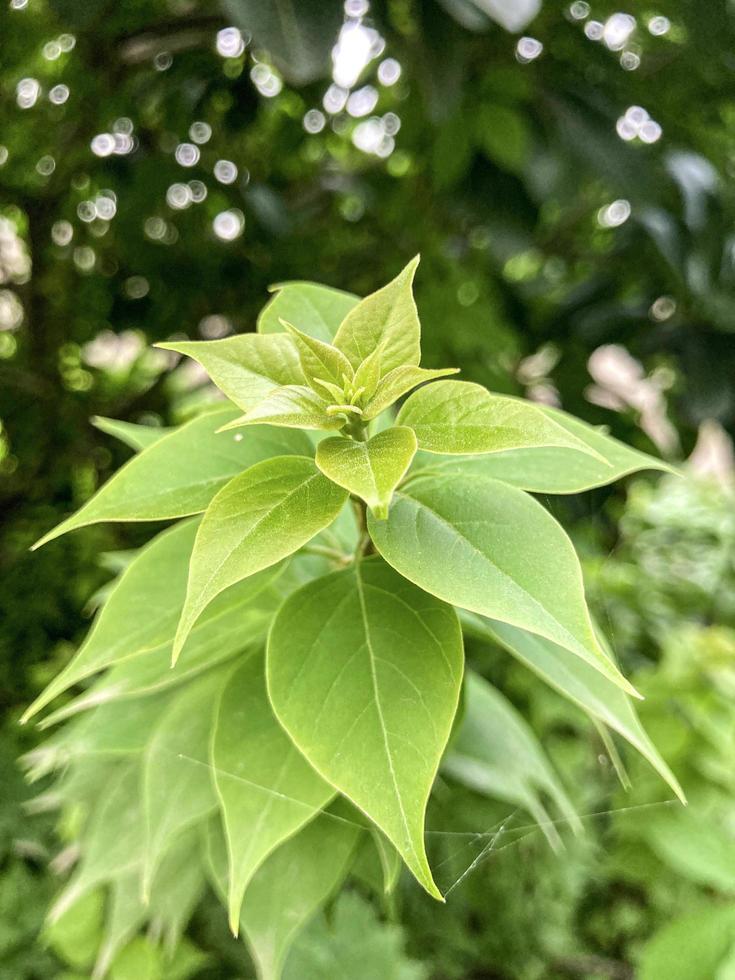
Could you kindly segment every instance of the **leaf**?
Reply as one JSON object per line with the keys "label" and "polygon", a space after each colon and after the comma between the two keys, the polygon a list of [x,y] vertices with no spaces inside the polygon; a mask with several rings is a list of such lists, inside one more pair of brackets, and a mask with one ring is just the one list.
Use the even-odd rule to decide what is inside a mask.
{"label": "leaf", "polygon": [[522,174],[531,150],[533,135],[525,114],[510,106],[492,102],[487,102],[478,106],[478,113],[475,119],[474,132],[475,140],[487,157],[502,169],[514,174]]}
{"label": "leaf", "polygon": [[340,390],[344,387],[345,379],[353,379],[353,370],[350,363],[342,352],[332,345],[312,337],[296,328],[284,320],[283,325],[293,337],[301,359],[301,369],[306,378],[308,384],[320,393],[319,379],[338,386]]}
{"label": "leaf", "polygon": [[639,822],[639,832],[654,853],[679,876],[720,893],[735,896],[735,836],[724,819],[711,815],[706,819],[692,808],[685,810],[677,807],[660,809],[646,814],[646,819]]}
{"label": "leaf", "polygon": [[571,543],[558,523],[530,496],[505,484],[475,474],[433,475],[426,473],[396,493],[387,521],[377,522],[368,514],[368,529],[379,552],[401,574],[430,593],[457,606],[515,625],[555,641],[593,666],[629,692],[636,693],[602,649],[592,627],[585,600],[580,565]]}
{"label": "leaf", "polygon": [[217,387],[242,410],[247,412],[279,385],[296,385],[303,384],[304,379],[296,346],[291,338],[285,334],[266,335],[249,333],[212,341],[161,343],[154,345],[167,350],[172,350],[192,358],[204,368]]}
{"label": "leaf", "polygon": [[260,334],[283,333],[282,319],[298,324],[299,329],[317,339],[331,343],[343,319],[360,301],[355,295],[315,283],[289,282],[273,287],[277,292],[263,309],[258,318],[257,329]]}
{"label": "leaf", "polygon": [[228,903],[230,927],[237,934],[243,896],[254,874],[270,852],[312,818],[334,796],[332,787],[317,775],[289,740],[274,716],[267,697],[262,656],[250,656],[231,674],[218,702],[213,733],[211,758],[228,848],[230,874]]}
{"label": "leaf", "polygon": [[378,347],[365,358],[355,370],[353,388],[355,393],[359,392],[360,404],[368,402],[374,395],[381,377],[381,369],[382,349]]}
{"label": "leaf", "polygon": [[361,829],[326,813],[319,816],[276,850],[254,877],[246,893],[241,919],[243,931],[262,980],[279,980],[286,954],[299,932],[337,889],[345,877]]}
{"label": "leaf", "polygon": [[183,830],[201,820],[217,806],[209,763],[209,744],[213,725],[215,700],[227,676],[226,672],[219,670],[207,674],[185,687],[161,714],[158,722],[149,735],[142,762],[142,792],[146,834],[142,889],[143,896],[148,900],[154,875],[172,840]]}
{"label": "leaf", "polygon": [[700,909],[669,922],[661,928],[645,946],[639,964],[638,977],[643,980],[717,980],[718,969],[728,956],[735,941],[735,904],[718,905],[709,902]]}
{"label": "leaf", "polygon": [[420,384],[457,373],[459,369],[452,368],[431,370],[409,365],[404,365],[395,368],[384,376],[378,385],[374,394],[370,399],[364,409],[363,416],[366,420],[372,419],[380,414],[403,395]]}
{"label": "leaf", "polygon": [[[91,704],[107,700],[103,692],[132,693],[164,675],[173,683],[178,678],[170,672],[171,647],[186,595],[188,568],[199,523],[197,519],[183,522],[161,533],[140,551],[117,582],[85,641],[73,659],[51,682],[24,713],[21,720],[25,723],[67,689],[105,668],[117,665],[121,668],[131,662],[132,670],[107,674],[100,688],[87,693]],[[261,616],[257,605],[251,617],[248,612],[253,600],[269,587],[283,570],[279,567],[264,572],[233,588],[210,607],[199,622],[186,647],[180,677],[191,667],[203,667],[214,661],[222,649],[234,652],[248,644],[248,626],[256,631]],[[267,616],[275,604],[264,595]]]}
{"label": "leaf", "polygon": [[223,5],[235,24],[252,36],[258,47],[265,48],[275,64],[289,82],[298,87],[329,75],[330,53],[337,39],[342,22],[342,12],[339,6],[316,0],[271,0],[266,4],[253,0],[223,0]]}
{"label": "leaf", "polygon": [[116,438],[137,452],[147,448],[152,445],[164,436],[169,435],[174,429],[158,426],[137,424],[103,417],[96,416],[91,419],[92,424],[101,431]]}
{"label": "leaf", "polygon": [[317,448],[316,463],[322,473],[335,483],[364,500],[378,519],[384,519],[387,515],[393,492],[407,471],[416,451],[416,438],[412,430],[406,427],[394,427],[377,434],[364,443],[341,437],[332,437],[321,441]]}
{"label": "leaf", "polygon": [[546,416],[536,405],[525,401],[492,394],[480,385],[461,381],[441,381],[422,388],[410,396],[399,412],[397,424],[408,425],[415,431],[420,449],[439,454],[484,454],[512,449],[546,447],[571,447],[582,453],[595,452]]}
{"label": "leaf", "polygon": [[100,939],[104,921],[104,895],[101,889],[86,894],[70,905],[64,913],[46,925],[43,936],[44,940],[64,962],[78,969],[91,968]]}
{"label": "leaf", "polygon": [[107,912],[103,939],[99,946],[92,976],[93,980],[99,980],[106,975],[113,960],[120,949],[129,941],[146,919],[147,912],[140,895],[140,882],[137,870],[120,876],[113,881],[107,903]]}
{"label": "leaf", "polygon": [[210,602],[229,586],[275,564],[297,550],[336,518],[347,497],[346,492],[324,477],[310,458],[281,456],[258,463],[230,481],[214,498],[203,518],[196,537],[190,565],[186,599],[174,642],[173,658],[175,662],[193,625]]}
{"label": "leaf", "polygon": [[504,697],[483,678],[471,671],[466,676],[466,711],[459,731],[442,768],[460,782],[478,792],[526,809],[538,823],[552,847],[558,848],[562,842],[543,801],[546,795],[554,802],[565,819],[577,831],[581,829],[581,822],[535,735],[523,718]]}
{"label": "leaf", "polygon": [[625,739],[647,760],[684,803],[685,798],[678,782],[641,725],[634,707],[627,695],[597,670],[564,648],[542,637],[513,626],[463,611],[460,615],[465,631],[500,645],[533,671],[563,696],[577,705],[585,712],[606,725]]}
{"label": "leaf", "polygon": [[224,430],[268,423],[273,425],[302,429],[321,430],[340,429],[345,423],[346,419],[344,415],[326,413],[330,403],[307,386],[285,386],[274,390],[246,414],[235,419],[223,427]]}
{"label": "leaf", "polygon": [[571,448],[546,448],[520,449],[479,457],[458,457],[451,459],[439,459],[432,455],[419,453],[416,458],[416,465],[447,473],[458,471],[477,472],[531,492],[564,494],[575,493],[611,483],[632,472],[645,469],[653,469],[676,472],[674,468],[662,461],[632,448],[561,410],[545,406],[537,406],[541,412],[568,432],[572,437],[584,442],[591,452],[584,453]]}
{"label": "leaf", "polygon": [[141,521],[170,519],[195,514],[204,510],[219,489],[233,476],[252,464],[275,454],[308,453],[310,449],[306,435],[269,429],[239,439],[235,436],[216,433],[218,429],[237,415],[230,405],[205,414],[178,428],[129,460],[80,510],[40,539],[32,548],[35,549],[70,530],[105,521]]}
{"label": "leaf", "polygon": [[418,365],[420,360],[420,325],[412,291],[412,283],[419,260],[417,255],[392,282],[359,302],[357,306],[346,315],[334,338],[334,344],[346,355],[355,370],[376,348],[381,347],[381,370],[384,375],[396,367],[408,364]]}
{"label": "leaf", "polygon": [[269,635],[267,655],[268,689],[275,713],[287,732],[317,771],[378,825],[399,851],[414,875],[432,896],[441,899],[426,858],[423,836],[426,805],[459,700],[463,662],[461,635],[454,610],[410,585],[376,557],[308,584],[288,598],[276,616]]}

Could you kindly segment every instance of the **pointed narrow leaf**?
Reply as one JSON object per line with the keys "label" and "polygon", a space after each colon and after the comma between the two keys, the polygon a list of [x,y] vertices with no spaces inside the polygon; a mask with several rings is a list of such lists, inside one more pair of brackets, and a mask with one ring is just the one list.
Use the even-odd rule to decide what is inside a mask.
{"label": "pointed narrow leaf", "polygon": [[459,369],[452,368],[444,369],[426,369],[410,365],[405,365],[394,368],[383,377],[364,409],[363,417],[368,420],[375,418],[407,392],[421,384],[458,373]]}
{"label": "pointed narrow leaf", "polygon": [[340,429],[346,422],[345,416],[327,414],[326,409],[330,403],[307,386],[285,386],[273,390],[250,411],[223,426],[223,431],[246,426],[267,424],[292,428],[316,430]]}
{"label": "pointed narrow leaf", "polygon": [[97,955],[92,974],[92,980],[100,980],[106,975],[113,960],[118,952],[138,930],[147,917],[147,911],[141,899],[139,875],[136,870],[120,876],[113,881],[107,903],[107,912],[104,933]]}
{"label": "pointed narrow leaf", "polygon": [[473,474],[458,473],[454,475],[423,475],[395,494],[388,520],[380,523],[368,515],[368,529],[379,552],[401,574],[435,596],[460,607],[507,622],[551,639],[585,660],[629,692],[636,693],[598,643],[586,605],[580,566],[572,545],[562,528],[540,504],[523,492],[502,483]]}
{"label": "pointed narrow leaf", "polygon": [[386,375],[393,368],[406,364],[418,365],[420,358],[420,325],[412,290],[413,281],[419,258],[415,257],[392,282],[359,302],[357,306],[346,315],[334,338],[334,344],[346,355],[355,370],[375,348],[381,347],[381,372]]}
{"label": "pointed narrow leaf", "polygon": [[581,828],[581,822],[540,744],[524,719],[503,696],[482,677],[470,671],[466,679],[466,709],[459,732],[443,765],[443,770],[464,784],[481,793],[526,809],[539,825],[552,847],[559,847],[561,839],[543,801],[545,795],[553,800],[562,816],[578,832]]}
{"label": "pointed narrow leaf", "polygon": [[393,492],[409,468],[417,447],[415,434],[408,427],[394,427],[377,434],[364,443],[341,437],[331,437],[320,442],[317,448],[316,463],[320,470],[331,480],[365,501],[379,519],[386,518]]}
{"label": "pointed narrow leaf", "polygon": [[294,385],[303,384],[304,379],[296,346],[292,339],[285,334],[263,335],[249,333],[212,341],[161,343],[156,346],[183,354],[197,361],[207,372],[214,384],[235,404],[242,410],[247,412],[279,385]]}
{"label": "pointed narrow leaf", "polygon": [[355,371],[353,389],[360,392],[360,404],[364,404],[373,397],[381,377],[381,369],[382,349],[378,347],[364,359]]}
{"label": "pointed narrow leaf", "polygon": [[414,428],[421,449],[440,454],[459,454],[490,453],[522,448],[560,447],[573,448],[582,453],[596,453],[584,443],[545,415],[537,406],[529,402],[492,394],[480,385],[461,381],[441,381],[422,388],[410,396],[399,412],[398,423]]}
{"label": "pointed narrow leaf", "polygon": [[142,761],[142,794],[146,833],[146,842],[143,866],[143,895],[148,898],[154,875],[172,840],[183,830],[201,820],[218,806],[209,765],[209,747],[213,725],[215,700],[227,677],[227,670],[220,669],[209,673],[185,686],[160,715],[160,719],[149,735]]}
{"label": "pointed narrow leaf", "polygon": [[683,802],[684,796],[680,785],[641,725],[633,703],[617,685],[564,648],[544,638],[514,626],[471,613],[461,612],[461,618],[466,631],[500,645],[537,674],[547,683],[593,718],[602,722],[629,742],[653,767]]}
{"label": "pointed narrow leaf", "polygon": [[230,927],[237,934],[243,896],[250,880],[271,851],[311,819],[335,795],[332,787],[317,775],[290,741],[274,716],[267,697],[262,654],[249,657],[231,674],[218,702],[213,734],[211,756],[227,842],[230,869],[228,902]]}
{"label": "pointed narrow leaf", "polygon": [[347,498],[347,493],[321,474],[311,458],[281,456],[258,463],[230,481],[214,498],[203,518],[196,537],[190,565],[186,599],[176,635],[173,657],[175,661],[193,625],[210,602],[227,587],[273,565],[305,544],[335,519]]}
{"label": "pointed narrow leaf", "polygon": [[271,428],[250,434],[239,439],[231,434],[218,434],[218,429],[237,416],[237,410],[228,406],[207,413],[176,429],[132,458],[75,514],[48,533],[34,545],[34,549],[73,529],[105,521],[137,521],[164,520],[202,512],[219,489],[244,468],[276,454],[306,453],[310,451],[308,439],[303,433],[287,433]]}
{"label": "pointed narrow leaf", "polygon": [[344,378],[351,379],[353,375],[353,370],[350,363],[342,352],[332,345],[311,337],[284,320],[283,325],[292,336],[299,353],[302,371],[309,385],[313,387],[314,379],[321,379],[336,385],[341,389],[344,384]]}
{"label": "pointed narrow leaf", "polygon": [[445,473],[468,471],[480,473],[525,490],[538,493],[572,494],[611,483],[632,472],[648,469],[676,472],[675,468],[665,462],[630,447],[590,425],[558,409],[546,406],[537,407],[550,420],[566,430],[570,436],[583,442],[591,452],[581,452],[571,448],[556,447],[550,448],[516,449],[490,455],[442,458],[431,454],[418,453],[415,466]]}
{"label": "pointed narrow leaf", "polygon": [[268,640],[267,667],[269,696],[280,722],[315,769],[372,819],[394,844],[417,879],[433,897],[441,898],[427,861],[423,839],[425,807],[450,732],[459,697],[463,665],[461,634],[454,610],[417,589],[376,558],[312,582],[287,599],[274,620]]}
{"label": "pointed narrow leaf", "polygon": [[174,429],[160,426],[138,424],[97,416],[91,419],[92,424],[99,430],[116,438],[137,452],[147,448],[163,437],[170,434]]}
{"label": "pointed narrow leaf", "polygon": [[275,294],[259,314],[256,328],[260,334],[283,333],[282,319],[298,324],[300,329],[316,339],[331,343],[343,319],[359,303],[359,296],[316,283],[295,281],[274,286]]}

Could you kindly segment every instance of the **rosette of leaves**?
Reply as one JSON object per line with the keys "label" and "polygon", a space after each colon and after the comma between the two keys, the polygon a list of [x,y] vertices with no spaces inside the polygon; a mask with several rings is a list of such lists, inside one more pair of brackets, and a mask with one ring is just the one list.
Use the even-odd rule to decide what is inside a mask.
{"label": "rosette of leaves", "polygon": [[503,696],[464,664],[463,631],[504,647],[566,697],[639,750],[678,793],[678,785],[637,720],[630,688],[589,616],[577,557],[564,531],[530,493],[575,493],[644,468],[668,468],[560,411],[502,396],[420,365],[420,325],[412,290],[416,259],[388,285],[364,299],[308,282],[280,285],[259,318],[257,332],[214,341],[163,345],[201,363],[225,398],[182,427],[162,431],[108,420],[98,423],[137,452],[78,512],[38,542],[99,521],[175,521],[128,562],[76,656],[27,711],[26,720],[66,693],[66,701],[41,723],[68,722],[27,760],[33,777],[59,769],[57,792],[71,814],[65,825],[81,856],[51,915],[64,915],[94,889],[109,887],[107,926],[95,971],[102,976],[119,948],[147,921],[174,946],[206,881],[222,896],[233,932],[243,932],[262,977],[278,977],[293,937],[351,873],[390,891],[403,864],[428,895],[443,900],[425,846],[425,812],[437,774],[531,812],[555,847],[559,840],[548,807],[574,826],[575,811],[531,730]]}

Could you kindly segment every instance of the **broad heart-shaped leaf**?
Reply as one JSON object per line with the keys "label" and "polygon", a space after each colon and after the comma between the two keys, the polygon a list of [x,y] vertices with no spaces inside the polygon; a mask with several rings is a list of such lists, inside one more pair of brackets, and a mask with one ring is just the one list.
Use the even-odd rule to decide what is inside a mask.
{"label": "broad heart-shaped leaf", "polygon": [[99,416],[91,418],[92,424],[99,430],[116,438],[137,452],[147,448],[163,437],[170,434],[173,430],[165,427],[132,423]]}
{"label": "broad heart-shaped leaf", "polygon": [[33,547],[37,548],[68,531],[98,522],[163,520],[199,513],[205,509],[218,490],[236,474],[254,463],[275,455],[311,452],[308,438],[302,433],[288,433],[278,429],[268,428],[246,435],[219,434],[217,430],[237,416],[237,410],[229,405],[209,412],[176,429],[133,457],[75,514],[40,539]]}
{"label": "broad heart-shaped leaf", "polygon": [[456,380],[439,382],[423,387],[408,398],[398,414],[398,424],[407,425],[414,429],[421,449],[440,454],[467,454],[500,452],[511,449],[549,447],[571,447],[582,453],[594,453],[587,445],[549,418],[535,405],[529,402],[492,394],[480,385]]}
{"label": "broad heart-shaped leaf", "polygon": [[432,896],[441,899],[426,858],[423,835],[426,805],[458,703],[463,667],[462,637],[454,610],[399,577],[381,559],[373,558],[308,584],[288,598],[276,616],[268,639],[267,670],[269,695],[278,719],[315,769],[377,824],[398,850],[417,879]]}
{"label": "broad heart-shaped leaf", "polygon": [[636,693],[604,651],[595,635],[585,601],[580,565],[571,543],[558,523],[532,497],[508,485],[474,474],[432,475],[428,471],[396,493],[387,521],[379,522],[368,515],[368,530],[379,552],[402,575],[430,593],[458,606],[524,628],[559,643],[632,693]]}
{"label": "broad heart-shaped leaf", "polygon": [[284,320],[283,324],[292,336],[299,352],[302,372],[311,387],[323,396],[323,386],[318,385],[318,379],[337,386],[342,390],[346,381],[353,377],[353,368],[343,353],[332,345],[312,337]]}
{"label": "broad heart-shaped leaf", "polygon": [[379,520],[386,518],[393,492],[409,468],[417,447],[416,438],[412,430],[406,427],[393,427],[377,434],[364,443],[341,437],[332,437],[319,442],[315,461],[320,470],[331,480],[365,501]]}
{"label": "broad heart-shaped leaf", "polygon": [[227,843],[230,869],[228,903],[230,927],[237,934],[243,896],[250,880],[271,851],[319,812],[334,794],[333,788],[314,771],[290,741],[274,717],[266,691],[263,656],[247,657],[231,674],[222,692],[217,708],[211,748],[211,758]]}
{"label": "broad heart-shaped leaf", "polygon": [[394,368],[403,365],[418,365],[420,360],[420,325],[412,290],[413,279],[419,260],[416,256],[392,282],[359,302],[357,306],[346,315],[334,338],[334,344],[346,355],[355,370],[377,347],[381,348],[381,371],[384,376]]}
{"label": "broad heart-shaped leaf", "polygon": [[217,806],[209,760],[209,747],[213,725],[215,701],[229,673],[225,668],[209,672],[182,688],[162,713],[146,744],[142,767],[142,793],[146,832],[146,842],[143,875],[143,895],[148,898],[154,874],[171,841],[187,827],[201,820]]}
{"label": "broad heart-shaped leaf", "polygon": [[347,493],[321,474],[311,458],[281,456],[258,463],[230,481],[214,498],[204,516],[196,536],[190,564],[186,599],[174,642],[174,663],[193,625],[210,602],[229,586],[269,567],[296,551],[335,519],[347,498]]}
{"label": "broad heart-shaped leaf", "polygon": [[[139,552],[116,583],[85,641],[73,659],[51,682],[27,710],[21,719],[24,723],[70,687],[107,667],[116,667],[97,687],[81,697],[82,706],[103,703],[111,698],[141,692],[163,675],[171,684],[178,681],[170,670],[171,647],[186,595],[188,571],[199,519],[179,523],[160,534]],[[278,599],[265,594],[263,604],[252,604],[284,570],[281,566],[266,570],[229,590],[210,606],[193,631],[181,661],[182,675],[188,670],[201,670],[221,656],[244,648],[251,639],[249,632],[263,628],[263,618],[270,615]],[[121,670],[130,663],[132,671]]]}
{"label": "broad heart-shaped leaf", "polygon": [[224,430],[247,426],[267,424],[309,430],[326,430],[342,428],[346,420],[343,415],[329,415],[326,410],[330,403],[306,385],[293,385],[274,389],[250,411],[223,426]]}
{"label": "broad heart-shaped leaf", "polygon": [[505,698],[482,677],[469,670],[466,679],[466,709],[459,731],[441,768],[460,782],[481,793],[526,809],[536,821],[552,846],[557,849],[562,841],[543,802],[544,795],[553,800],[562,816],[578,832],[581,828],[581,822],[535,735],[522,717]]}
{"label": "broad heart-shaped leaf", "polygon": [[547,683],[593,718],[598,720],[623,737],[647,760],[683,802],[685,798],[680,785],[641,725],[633,704],[627,695],[614,683],[569,651],[545,638],[508,624],[463,611],[460,615],[465,631],[470,634],[500,645],[533,671]]}
{"label": "broad heart-shaped leaf", "polygon": [[195,360],[205,369],[216,386],[235,404],[243,411],[247,412],[279,385],[294,385],[303,384],[304,378],[300,365],[298,350],[292,339],[287,334],[263,335],[249,333],[212,341],[162,343],[155,346],[183,354]]}
{"label": "broad heart-shaped leaf", "polygon": [[420,452],[416,458],[414,466],[449,473],[461,471],[481,473],[530,492],[558,494],[571,494],[608,484],[632,472],[648,469],[676,472],[675,468],[661,460],[629,447],[598,429],[558,409],[546,406],[537,406],[542,413],[588,447],[595,455],[570,448],[556,447],[511,450],[482,456],[442,457]]}
{"label": "broad heart-shaped leaf", "polygon": [[284,332],[282,319],[294,324],[302,331],[317,339],[328,343],[332,342],[343,319],[359,303],[359,296],[312,282],[294,281],[274,286],[275,294],[261,312],[257,322],[257,332],[267,334]]}
{"label": "broad heart-shaped leaf", "polygon": [[418,385],[457,373],[459,369],[452,368],[446,369],[426,369],[410,365],[404,365],[395,368],[383,377],[364,409],[363,418],[369,420],[376,417],[389,407],[403,395]]}

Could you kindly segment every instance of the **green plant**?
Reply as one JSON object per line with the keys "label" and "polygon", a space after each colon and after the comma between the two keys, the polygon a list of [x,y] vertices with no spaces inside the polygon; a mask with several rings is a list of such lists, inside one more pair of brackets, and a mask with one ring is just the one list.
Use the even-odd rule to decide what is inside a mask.
{"label": "green plant", "polygon": [[[208,878],[227,905],[232,932],[242,928],[262,977],[278,977],[297,931],[366,860],[391,892],[403,862],[429,895],[442,899],[425,850],[425,809],[443,758],[447,778],[527,809],[557,844],[543,798],[574,824],[575,814],[534,736],[499,692],[464,666],[463,633],[501,645],[596,720],[628,739],[680,795],[679,786],[637,720],[627,683],[587,610],[578,560],[564,531],[529,492],[572,493],[608,483],[636,469],[670,467],[559,411],[504,396],[420,367],[420,325],[412,293],[416,259],[393,281],[365,299],[307,282],[282,285],[258,318],[258,332],[217,341],[163,344],[200,362],[225,397],[190,422],[167,431],[108,421],[102,425],[138,453],[76,513],[37,543],[97,522],[183,520],[158,535],[128,563],[79,652],[25,713],[26,721],[75,685],[99,674],[89,688],[45,718],[43,725],[73,719],[26,760],[35,778],[61,768],[57,791],[66,806],[65,833],[80,848],[81,860],[51,913],[57,919],[105,883],[112,890],[96,973],[101,976],[145,920],[174,948]],[[391,406],[408,394],[395,417]]]}

